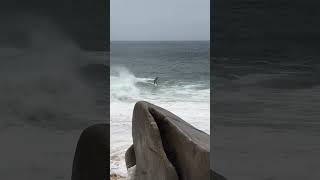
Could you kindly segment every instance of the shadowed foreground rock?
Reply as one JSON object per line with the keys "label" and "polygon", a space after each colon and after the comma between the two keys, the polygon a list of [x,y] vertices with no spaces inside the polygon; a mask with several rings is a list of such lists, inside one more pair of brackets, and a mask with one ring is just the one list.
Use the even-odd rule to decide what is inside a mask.
{"label": "shadowed foreground rock", "polygon": [[136,165],[136,161],[135,157],[136,159],[135,154],[134,147],[132,144],[129,149],[126,151],[125,155],[126,167],[129,168],[130,168]]}
{"label": "shadowed foreground rock", "polygon": [[126,163],[128,168],[135,166],[135,176],[131,179],[140,180],[200,180],[210,179],[209,158],[210,149],[209,148],[209,135],[195,128],[178,117],[171,113],[161,108],[146,102],[138,102],[135,106],[133,114],[133,146],[129,148],[126,154]]}
{"label": "shadowed foreground rock", "polygon": [[72,180],[103,180],[107,178],[107,172],[109,169],[109,145],[110,141],[109,134],[109,124],[97,124],[99,125],[94,125],[84,130],[81,135],[78,142],[74,158],[72,173]]}

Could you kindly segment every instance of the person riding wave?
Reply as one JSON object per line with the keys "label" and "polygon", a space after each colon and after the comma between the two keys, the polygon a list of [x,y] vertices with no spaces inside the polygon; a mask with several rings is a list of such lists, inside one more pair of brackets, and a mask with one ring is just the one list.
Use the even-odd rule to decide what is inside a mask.
{"label": "person riding wave", "polygon": [[157,86],[158,85],[158,81],[159,77],[156,77],[154,80],[154,85]]}

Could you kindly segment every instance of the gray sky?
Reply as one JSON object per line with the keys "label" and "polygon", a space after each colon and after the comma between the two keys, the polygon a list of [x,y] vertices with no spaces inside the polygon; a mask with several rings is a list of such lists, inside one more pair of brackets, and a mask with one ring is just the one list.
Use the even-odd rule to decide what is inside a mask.
{"label": "gray sky", "polygon": [[127,40],[129,41],[136,40],[209,40],[210,36],[210,0],[111,0],[111,41],[122,40]]}

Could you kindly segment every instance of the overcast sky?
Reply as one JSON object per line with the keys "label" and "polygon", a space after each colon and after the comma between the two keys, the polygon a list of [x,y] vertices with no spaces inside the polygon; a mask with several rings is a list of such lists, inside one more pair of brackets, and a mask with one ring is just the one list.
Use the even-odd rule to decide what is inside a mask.
{"label": "overcast sky", "polygon": [[139,41],[148,40],[209,40],[210,26],[210,0],[111,0],[111,41],[122,40],[126,41],[141,40]]}

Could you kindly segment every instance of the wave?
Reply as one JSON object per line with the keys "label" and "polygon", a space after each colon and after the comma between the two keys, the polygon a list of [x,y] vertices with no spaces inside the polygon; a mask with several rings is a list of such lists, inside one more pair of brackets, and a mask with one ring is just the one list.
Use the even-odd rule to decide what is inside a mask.
{"label": "wave", "polygon": [[111,74],[114,74],[110,76],[111,92],[111,101],[117,100],[122,101],[128,101],[133,100],[132,98],[140,96],[140,92],[136,84],[138,80],[134,75],[125,68],[123,67],[116,67],[111,70]]}
{"label": "wave", "polygon": [[210,94],[209,83],[197,81],[193,82],[189,82],[181,80],[173,79],[166,77],[159,77],[158,87],[153,84],[154,77],[148,77],[146,74],[145,77],[140,77],[136,75],[127,68],[123,66],[111,66],[110,85],[110,112],[111,134],[111,153],[110,157],[111,167],[111,174],[118,174],[125,177],[127,176],[127,172],[124,157],[125,152],[132,143],[132,129],[131,125],[132,113],[135,102],[145,100],[158,105],[173,112],[180,117],[186,120],[193,125],[202,130],[208,133],[210,132],[209,119],[209,110]]}
{"label": "wave", "polygon": [[186,82],[168,79],[160,77],[158,85],[156,87],[153,83],[154,77],[136,77],[128,68],[121,66],[111,67],[111,78],[110,76],[111,84],[111,102],[115,102],[119,101],[124,102],[133,102],[141,100],[147,100],[170,101],[204,101],[209,98],[209,85],[203,82]]}

